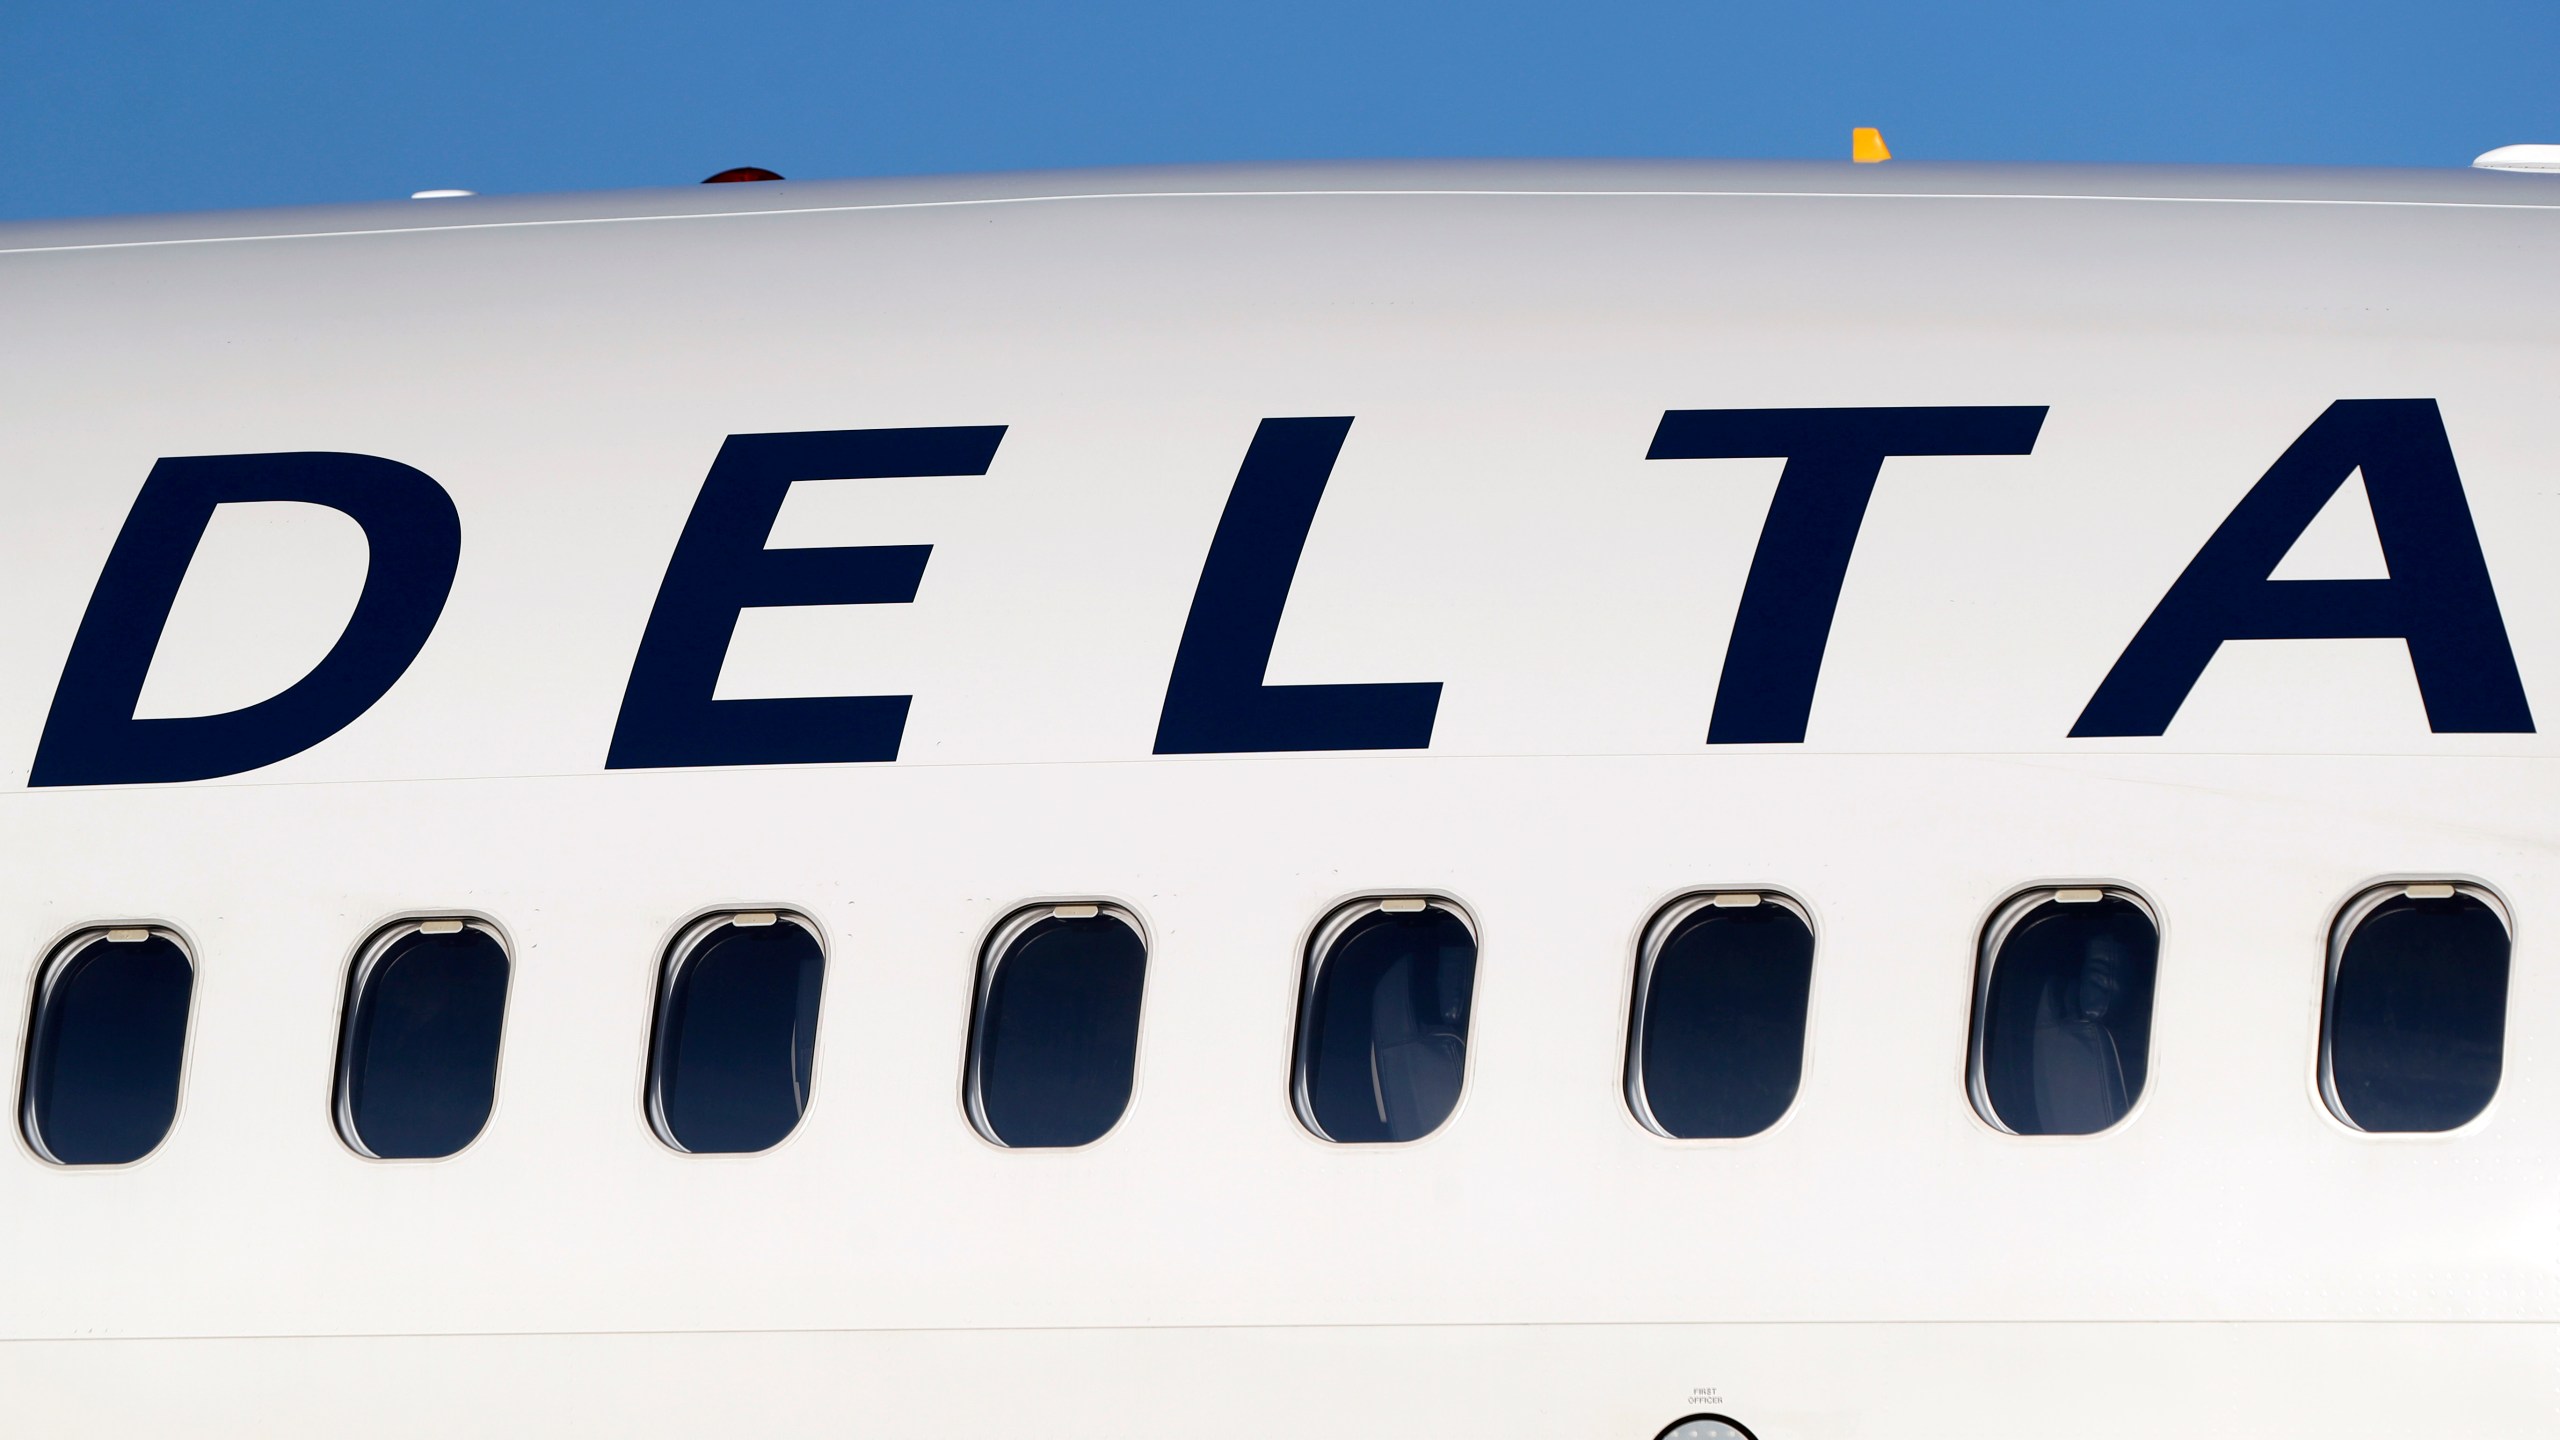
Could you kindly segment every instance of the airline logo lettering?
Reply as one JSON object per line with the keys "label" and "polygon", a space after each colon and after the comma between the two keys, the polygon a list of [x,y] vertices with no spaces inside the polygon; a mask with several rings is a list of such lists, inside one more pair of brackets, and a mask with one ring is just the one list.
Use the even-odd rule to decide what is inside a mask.
{"label": "airline logo lettering", "polygon": [[[314,746],[361,717],[401,678],[433,632],[459,567],[462,527],[453,501],[430,476],[388,459],[339,452],[163,458],[153,468],[116,538],[70,649],[32,765],[31,786],[118,785],[216,778],[268,766]],[[2436,401],[2338,400],[2315,420],[2229,512],[2135,632],[2068,732],[2074,738],[2161,736],[2225,641],[2392,637],[2404,641],[2433,732],[2531,734],[2531,713]],[[633,662],[604,764],[607,769],[895,761],[911,697],[882,695],[718,700],[713,692],[741,612],[756,607],[910,604],[932,554],[930,545],[766,549],[765,541],[793,483],[811,480],[985,475],[1003,441],[1002,425],[731,435],[709,470],[666,569]],[[2041,406],[1670,410],[1654,432],[1648,460],[1776,458],[1785,464],[1746,577],[1704,740],[1708,746],[1802,744],[1842,585],[1881,468],[1894,456],[2028,456],[2047,414]],[[1441,696],[1439,682],[1271,685],[1263,679],[1308,533],[1352,418],[1264,419],[1247,447],[1204,560],[1164,691],[1153,749],[1157,755],[1428,749]],[[369,568],[352,617],[325,659],[282,693],[226,714],[136,719],[137,701],[184,576],[217,505],[268,500],[324,505],[357,522],[369,545]],[[2361,471],[2388,578],[2278,581],[2271,574],[2331,497]]]}

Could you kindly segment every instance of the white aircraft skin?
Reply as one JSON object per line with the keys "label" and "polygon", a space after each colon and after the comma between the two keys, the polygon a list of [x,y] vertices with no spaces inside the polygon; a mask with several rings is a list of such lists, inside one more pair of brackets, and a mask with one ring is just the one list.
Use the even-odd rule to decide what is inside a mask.
{"label": "white aircraft skin", "polygon": [[[0,1043],[23,1046],[38,968],[63,938],[100,925],[165,926],[196,965],[177,1120],[147,1159],[96,1167],[0,1153],[0,1393],[14,1434],[1625,1438],[1719,1414],[1761,1439],[2560,1434],[2560,702],[2559,179],[2497,174],[1936,167],[1894,165],[1423,164],[804,183],[18,225],[0,229],[0,786]],[[374,455],[433,477],[462,526],[451,596],[397,683],[340,729],[274,762],[199,780],[29,783],[75,635],[146,478],[167,457]],[[2537,730],[2436,730],[2401,638],[2242,640],[2222,646],[2161,735],[2071,734],[2145,620],[2268,469],[2340,400],[2434,400]],[[707,472],[733,434],[1002,425],[983,475],[801,481],[767,546],[932,546],[913,603],[750,608],[719,668],[719,697],[912,696],[893,762],[607,766],[637,651]],[[1666,412],[1757,407],[2045,407],[2030,452],[1886,458],[1851,558],[1801,741],[1705,743],[1781,458],[1647,459]],[[1261,423],[1352,417],[1285,602],[1268,684],[1440,684],[1427,747],[1157,755],[1170,674],[1221,515]],[[2503,1080],[2485,1113],[2445,1134],[2365,1134],[2332,1115],[2317,1074],[2330,926],[2355,896],[2401,881],[2482,886],[2514,923]],[[2003,1134],[1968,1102],[1967,1037],[1983,926],[2013,895],[2053,885],[2124,886],[2160,927],[2149,1083],[2123,1123],[2086,1137]],[[1668,901],[1744,888],[1792,896],[1817,936],[1802,1090],[1781,1123],[1745,1140],[1665,1140],[1629,1112],[1624,1067],[1639,936]],[[1330,1144],[1292,1111],[1290,1049],[1308,937],[1345,900],[1425,893],[1465,907],[1482,943],[1463,1099],[1445,1126],[1411,1144]],[[1150,938],[1134,1100],[1106,1138],[1075,1150],[1003,1149],[969,1124],[961,1084],[981,944],[1026,904],[1120,905]],[[756,1155],[684,1155],[655,1137],[641,1099],[658,967],[688,921],[739,907],[806,916],[828,953],[810,1105],[787,1141]],[[436,1162],[362,1158],[329,1118],[347,967],[386,922],[480,916],[514,956],[495,1111],[476,1143]],[[332,649],[368,571],[366,533],[325,505],[266,501],[217,511],[151,659],[136,718],[222,715],[286,691]],[[2277,578],[2379,578],[2374,522],[2350,483]]]}

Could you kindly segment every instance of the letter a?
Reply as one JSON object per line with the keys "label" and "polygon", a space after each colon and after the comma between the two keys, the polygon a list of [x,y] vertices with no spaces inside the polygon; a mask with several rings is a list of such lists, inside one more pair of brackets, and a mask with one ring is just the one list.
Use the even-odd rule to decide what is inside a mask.
{"label": "letter a", "polygon": [[[2242,639],[2399,638],[2406,644],[2432,729],[2439,733],[2530,733],[2533,722],[2437,404],[2432,399],[2338,400],[2314,422],[2237,505],[2156,607],[2095,693],[2071,731],[2073,737],[2162,735],[2223,642]],[[2389,579],[2275,580],[2268,577],[2346,479],[2361,468]]]}

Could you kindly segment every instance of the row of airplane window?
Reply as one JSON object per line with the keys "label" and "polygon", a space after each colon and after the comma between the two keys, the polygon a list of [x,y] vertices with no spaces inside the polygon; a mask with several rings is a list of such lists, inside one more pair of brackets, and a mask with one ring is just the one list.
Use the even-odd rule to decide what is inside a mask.
{"label": "row of airplane window", "polygon": [[[2321,1093],[2340,1122],[2367,1132],[2444,1132],[2477,1118],[2500,1083],[2510,947],[2510,920],[2499,898],[2476,884],[2397,883],[2368,890],[2337,916],[2329,948],[2319,1061]],[[2159,930],[2149,902],[2122,887],[2044,887],[2015,895],[1986,925],[1977,958],[1968,1073],[1972,1103],[1987,1124],[2016,1135],[2094,1135],[2125,1119],[2146,1082]],[[1625,1064],[1625,1099],[1637,1120],[1666,1139],[1741,1138],[1769,1129],[1794,1103],[1801,1076],[1815,942],[1805,907],[1774,890],[1694,893],[1657,913],[1640,942]],[[1478,943],[1471,916],[1446,896],[1369,897],[1334,910],[1314,932],[1303,963],[1291,1088],[1299,1120],[1321,1139],[1348,1144],[1408,1142],[1434,1132],[1455,1110],[1464,1082]],[[1004,1147],[1077,1147],[1116,1126],[1131,1097],[1149,943],[1134,913],[1099,901],[1023,908],[992,932],[979,961],[965,1076],[967,1116],[984,1138]],[[710,913],[684,929],[661,960],[646,1073],[645,1112],[662,1142],[688,1154],[767,1150],[795,1129],[808,1105],[826,953],[820,930],[807,916],[774,910]],[[344,1143],[366,1157],[417,1161],[455,1155],[479,1136],[492,1110],[511,962],[502,933],[483,919],[404,920],[369,938],[348,970],[333,1108]],[[181,937],[161,926],[85,929],[48,956],[35,987],[21,1087],[20,1129],[35,1153],[62,1166],[129,1164],[159,1146],[175,1117],[194,966]]]}

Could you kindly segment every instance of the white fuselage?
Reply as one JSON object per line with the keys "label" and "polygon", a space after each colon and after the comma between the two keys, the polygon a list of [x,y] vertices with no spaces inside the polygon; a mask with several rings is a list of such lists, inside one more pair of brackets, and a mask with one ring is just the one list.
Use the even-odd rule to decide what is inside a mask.
{"label": "white fuselage", "polygon": [[[11,227],[0,231],[0,656],[1,1032],[20,1045],[40,964],[88,926],[165,926],[197,967],[176,1123],[141,1162],[89,1168],[0,1156],[0,1405],[14,1434],[1584,1437],[1643,1440],[1692,1413],[1797,1437],[2550,1436],[2560,1424],[2560,896],[2560,447],[2560,181],[2544,177],[1650,164],[1371,167],[781,185]],[[76,633],[156,463],[288,451],[377,456],[431,477],[460,519],[459,565],[416,657],[355,717],[272,763],[186,781],[36,765]],[[2535,728],[2450,728],[2397,637],[2236,640],[2215,653],[2161,735],[2072,733],[2139,630],[2251,488],[2338,401],[2434,400]],[[931,546],[911,603],[749,605],[715,664],[718,700],[910,696],[890,761],[607,765],[671,560],[728,436],[1001,425],[984,474],[799,480],[765,547]],[[1782,458],[1647,458],[1668,411],[2043,406],[2029,452],[1885,458],[1836,599],[1801,740],[1705,743]],[[2373,884],[2443,878],[2494,890],[2514,922],[2502,1081],[2480,1118],[2445,1134],[2361,1134],[2324,1104],[2317,1057],[2331,921]],[[1967,1099],[1967,1030],[1985,921],[2024,888],[2077,882],[2138,891],[2159,919],[2149,1083],[2124,1123],[2087,1137],[2001,1134]],[[1425,745],[1158,753],[1170,676],[1239,467],[1266,419],[1351,417],[1268,650],[1267,685],[1439,685]],[[1782,1122],[1744,1140],[1665,1140],[1629,1112],[1625,1056],[1639,937],[1678,896],[1753,887],[1800,901],[1816,939],[1801,1090]],[[1463,1095],[1446,1125],[1414,1144],[1328,1144],[1292,1111],[1290,1054],[1309,935],[1344,900],[1412,892],[1463,904],[1481,940]],[[1001,1149],[971,1126],[962,1082],[981,945],[1009,914],[1051,900],[1121,906],[1149,939],[1134,1096],[1116,1129],[1082,1149]],[[786,908],[823,933],[828,969],[806,1117],[768,1152],[688,1156],[653,1134],[642,1083],[661,961],[688,921],[730,907]],[[352,957],[392,919],[479,916],[514,956],[494,1114],[470,1148],[437,1162],[361,1158],[331,1124],[334,1049]],[[151,655],[134,720],[235,713],[289,689],[330,651],[387,545],[326,506],[267,501],[217,509]],[[2278,578],[2400,580],[2354,505],[2306,530]]]}

